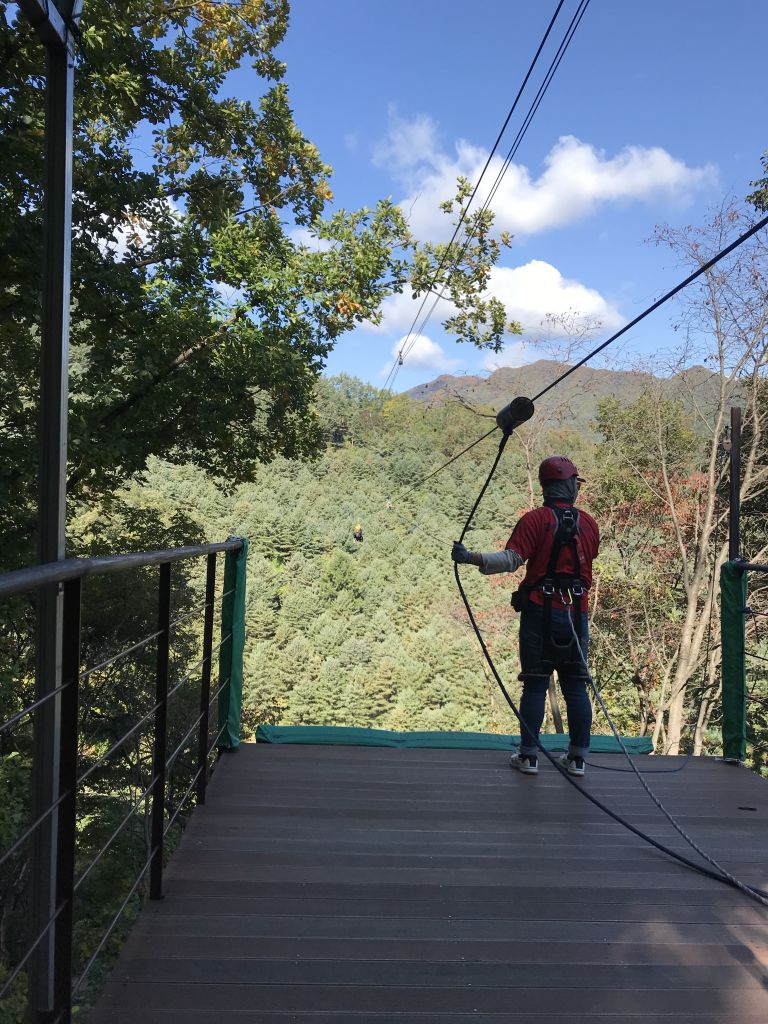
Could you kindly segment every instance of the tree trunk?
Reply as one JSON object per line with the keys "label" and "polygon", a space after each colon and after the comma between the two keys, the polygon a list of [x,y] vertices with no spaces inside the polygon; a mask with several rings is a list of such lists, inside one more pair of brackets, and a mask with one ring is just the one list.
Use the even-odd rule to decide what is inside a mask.
{"label": "tree trunk", "polygon": [[554,728],[557,734],[564,734],[564,729],[562,715],[559,706],[557,689],[553,675],[549,677],[548,694]]}

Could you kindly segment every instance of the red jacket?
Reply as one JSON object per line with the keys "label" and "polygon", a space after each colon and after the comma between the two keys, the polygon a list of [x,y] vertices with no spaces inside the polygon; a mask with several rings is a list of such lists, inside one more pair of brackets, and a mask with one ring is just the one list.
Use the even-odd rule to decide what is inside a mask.
{"label": "red jacket", "polygon": [[[527,563],[524,584],[536,584],[546,573],[557,526],[555,514],[549,506],[543,506],[523,514],[505,547],[518,553]],[[592,564],[599,550],[599,530],[596,522],[589,514],[580,509],[578,530],[576,541],[580,556],[581,566],[577,563],[571,543],[562,546],[554,571],[565,574],[571,573],[580,577],[588,589],[592,583]],[[530,600],[538,604],[544,604],[541,589],[531,591]],[[553,603],[565,605],[560,596],[556,593]],[[558,507],[568,507],[568,502],[557,502]]]}

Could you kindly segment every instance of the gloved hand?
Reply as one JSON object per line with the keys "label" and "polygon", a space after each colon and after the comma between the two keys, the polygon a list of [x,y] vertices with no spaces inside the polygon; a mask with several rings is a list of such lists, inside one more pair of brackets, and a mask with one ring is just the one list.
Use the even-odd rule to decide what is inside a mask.
{"label": "gloved hand", "polygon": [[454,541],[451,553],[451,557],[454,562],[460,564],[471,564],[480,566],[480,557],[479,553],[468,550],[463,543]]}

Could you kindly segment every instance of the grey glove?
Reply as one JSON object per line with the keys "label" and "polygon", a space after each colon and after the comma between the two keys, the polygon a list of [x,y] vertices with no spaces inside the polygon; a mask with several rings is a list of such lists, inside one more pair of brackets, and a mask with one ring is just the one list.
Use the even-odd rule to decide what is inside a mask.
{"label": "grey glove", "polygon": [[458,564],[471,564],[479,567],[482,563],[482,557],[480,553],[468,550],[463,543],[454,541],[451,553],[451,557],[454,562]]}

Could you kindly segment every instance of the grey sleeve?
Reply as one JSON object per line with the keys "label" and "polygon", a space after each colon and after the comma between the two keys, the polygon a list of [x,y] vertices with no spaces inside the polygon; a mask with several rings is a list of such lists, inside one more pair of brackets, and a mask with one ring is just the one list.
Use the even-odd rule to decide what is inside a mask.
{"label": "grey sleeve", "polygon": [[481,556],[481,564],[479,568],[481,573],[487,575],[505,572],[514,572],[523,564],[524,560],[518,552],[510,549],[506,549],[498,552],[484,553]]}

